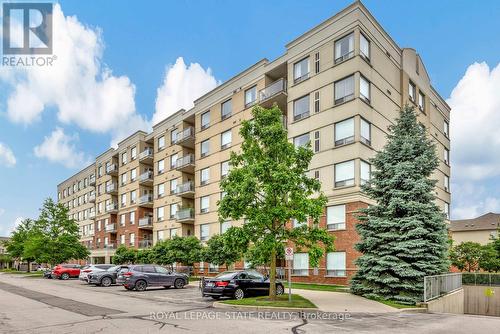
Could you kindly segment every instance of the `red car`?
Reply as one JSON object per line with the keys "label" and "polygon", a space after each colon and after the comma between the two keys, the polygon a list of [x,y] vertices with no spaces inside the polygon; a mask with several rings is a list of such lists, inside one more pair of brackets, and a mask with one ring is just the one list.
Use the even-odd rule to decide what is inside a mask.
{"label": "red car", "polygon": [[52,278],[56,278],[66,280],[72,277],[78,278],[80,274],[80,272],[81,266],[76,264],[62,264],[55,266],[52,272]]}

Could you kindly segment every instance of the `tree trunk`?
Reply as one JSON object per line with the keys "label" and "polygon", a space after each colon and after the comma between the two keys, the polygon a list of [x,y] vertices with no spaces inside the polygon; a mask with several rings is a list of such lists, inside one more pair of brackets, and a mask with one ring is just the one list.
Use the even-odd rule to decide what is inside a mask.
{"label": "tree trunk", "polygon": [[271,300],[276,300],[276,250],[273,246],[271,253],[270,274],[270,278],[269,276],[270,283],[269,296]]}
{"label": "tree trunk", "polygon": [[31,262],[29,261],[27,261],[28,265],[27,272],[29,273],[31,270]]}

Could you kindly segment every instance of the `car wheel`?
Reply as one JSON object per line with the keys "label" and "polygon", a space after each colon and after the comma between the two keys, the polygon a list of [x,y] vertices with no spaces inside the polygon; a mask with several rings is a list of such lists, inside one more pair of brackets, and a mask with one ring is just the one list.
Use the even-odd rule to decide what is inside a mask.
{"label": "car wheel", "polygon": [[282,295],[284,293],[284,289],[282,285],[277,285],[276,288],[276,294],[278,295]]}
{"label": "car wheel", "polygon": [[142,280],[140,280],[135,283],[135,289],[138,291],[142,291],[146,290],[147,286],[147,285],[146,281]]}
{"label": "car wheel", "polygon": [[105,277],[101,279],[101,286],[108,287],[112,284],[112,279],[109,277]]}
{"label": "car wheel", "polygon": [[174,282],[174,287],[175,289],[179,289],[183,288],[185,284],[183,279],[176,279]]}
{"label": "car wheel", "polygon": [[68,280],[70,276],[69,275],[68,273],[64,273],[61,275],[61,279],[64,280]]}
{"label": "car wheel", "polygon": [[234,298],[238,300],[243,299],[245,295],[244,291],[240,288],[239,288],[235,290],[234,294]]}
{"label": "car wheel", "polygon": [[164,286],[165,289],[169,289],[171,286],[169,284],[168,286]]}
{"label": "car wheel", "polygon": [[219,300],[220,298],[220,296],[211,296],[211,298],[215,300]]}

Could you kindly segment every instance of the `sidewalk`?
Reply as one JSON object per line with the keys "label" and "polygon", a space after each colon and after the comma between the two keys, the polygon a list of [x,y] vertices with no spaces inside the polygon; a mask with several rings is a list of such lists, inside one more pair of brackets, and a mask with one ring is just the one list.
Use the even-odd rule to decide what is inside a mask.
{"label": "sidewalk", "polygon": [[[292,289],[292,293],[300,295],[308,299],[317,306],[319,310],[326,312],[339,312],[362,313],[378,313],[399,312],[398,309],[355,295],[348,293],[338,292],[320,291],[296,289]],[[289,292],[286,288],[285,293]]]}

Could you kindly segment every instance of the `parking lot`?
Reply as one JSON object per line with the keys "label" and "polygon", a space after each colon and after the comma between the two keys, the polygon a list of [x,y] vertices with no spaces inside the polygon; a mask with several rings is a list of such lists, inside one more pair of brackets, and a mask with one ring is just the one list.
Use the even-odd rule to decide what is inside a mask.
{"label": "parking lot", "polygon": [[162,332],[175,333],[217,333],[235,331],[239,333],[418,333],[442,333],[444,329],[458,333],[495,332],[500,326],[499,318],[462,315],[394,313],[379,314],[357,313],[326,314],[327,318],[318,318],[315,311],[305,315],[294,312],[254,312],[245,310],[212,308],[213,301],[209,298],[202,298],[196,281],[183,289],[151,288],[143,292],[127,291],[121,286],[101,287],[91,286],[76,279],[62,280],[23,277],[16,275],[0,273],[0,333],[127,333],[131,332],[152,333]]}

